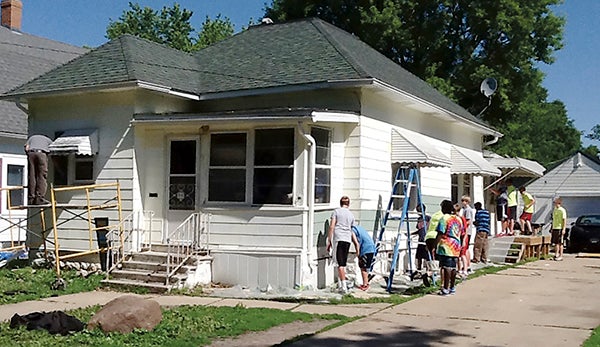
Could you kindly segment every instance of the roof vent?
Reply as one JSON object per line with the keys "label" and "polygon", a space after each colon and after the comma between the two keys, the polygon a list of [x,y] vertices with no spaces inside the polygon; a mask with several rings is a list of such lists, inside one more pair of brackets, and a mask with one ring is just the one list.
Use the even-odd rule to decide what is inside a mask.
{"label": "roof vent", "polygon": [[265,18],[262,18],[261,23],[262,24],[273,24],[273,20],[267,17],[263,17]]}
{"label": "roof vent", "polygon": [[581,153],[577,153],[576,157],[573,164],[574,168],[578,168],[582,166],[583,165]]}

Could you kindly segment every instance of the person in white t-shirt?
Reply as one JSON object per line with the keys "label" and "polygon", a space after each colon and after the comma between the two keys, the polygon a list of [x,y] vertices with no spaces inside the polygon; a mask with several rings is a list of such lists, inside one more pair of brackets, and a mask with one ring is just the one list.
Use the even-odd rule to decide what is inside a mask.
{"label": "person in white t-shirt", "polygon": [[330,223],[328,235],[327,252],[333,249],[333,254],[332,256],[338,267],[338,286],[340,291],[345,294],[348,290],[346,279],[346,270],[345,272],[350,245],[352,241],[352,226],[355,225],[355,219],[351,211],[349,210],[350,200],[348,196],[343,196],[340,200],[340,208],[335,209],[332,213]]}

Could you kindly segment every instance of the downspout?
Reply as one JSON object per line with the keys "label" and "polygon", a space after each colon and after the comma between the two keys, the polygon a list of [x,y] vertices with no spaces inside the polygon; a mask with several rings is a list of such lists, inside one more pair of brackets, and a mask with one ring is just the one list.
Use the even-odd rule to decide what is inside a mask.
{"label": "downspout", "polygon": [[316,158],[316,140],[309,134],[305,133],[302,122],[299,122],[297,128],[300,134],[305,138],[308,143],[309,149],[309,155],[307,169],[308,174],[307,195],[305,202],[308,208],[308,233],[306,242],[307,248],[307,259],[310,270],[313,271],[313,265],[312,261],[314,229],[314,216],[315,212],[314,203],[315,174]]}
{"label": "downspout", "polygon": [[487,146],[492,145],[498,142],[499,138],[500,137],[496,135],[492,135],[494,136],[492,140],[488,141],[483,143],[482,147],[486,147]]}

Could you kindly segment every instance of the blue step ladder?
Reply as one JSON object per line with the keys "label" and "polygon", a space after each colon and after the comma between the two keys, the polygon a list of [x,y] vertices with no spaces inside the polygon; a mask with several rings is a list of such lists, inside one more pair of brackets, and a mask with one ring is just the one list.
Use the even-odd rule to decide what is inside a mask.
{"label": "blue step ladder", "polygon": [[[399,220],[398,225],[397,234],[393,251],[393,256],[391,260],[390,271],[387,283],[387,291],[391,293],[394,274],[396,269],[400,248],[401,236],[406,235],[406,245],[409,256],[409,273],[412,279],[413,273],[411,235],[409,222],[414,221],[423,216],[423,212],[409,213],[409,208],[416,206],[420,206],[420,211],[424,211],[424,207],[422,202],[418,168],[414,165],[402,166],[397,169],[393,183],[389,201],[381,222],[374,259],[376,257],[383,245],[383,238],[389,221],[394,220]],[[395,209],[394,201],[401,198],[402,204],[401,210]],[[410,193],[416,188],[416,196]],[[405,227],[405,235],[402,227]],[[415,205],[415,197],[417,201]]]}

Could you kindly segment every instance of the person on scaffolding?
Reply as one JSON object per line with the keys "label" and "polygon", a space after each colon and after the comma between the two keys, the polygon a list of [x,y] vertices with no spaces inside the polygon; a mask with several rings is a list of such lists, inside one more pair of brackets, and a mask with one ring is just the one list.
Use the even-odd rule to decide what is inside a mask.
{"label": "person on scaffolding", "polygon": [[47,186],[48,160],[47,155],[49,152],[49,146],[53,141],[49,138],[43,135],[36,134],[29,137],[24,147],[25,152],[28,158],[28,204],[33,205],[39,205],[48,204],[49,202],[45,197]]}

